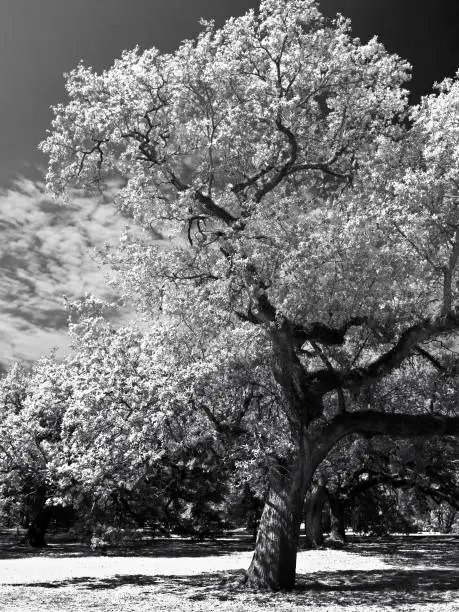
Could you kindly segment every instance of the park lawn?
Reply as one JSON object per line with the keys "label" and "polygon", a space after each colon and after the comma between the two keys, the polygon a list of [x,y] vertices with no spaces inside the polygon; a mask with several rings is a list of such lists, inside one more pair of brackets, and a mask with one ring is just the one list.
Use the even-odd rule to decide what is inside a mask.
{"label": "park lawn", "polygon": [[391,610],[395,611],[422,610],[437,612],[459,610],[458,538],[434,537],[405,537],[380,540],[354,539],[346,550],[331,550],[301,551],[298,556],[298,586],[292,593],[275,593],[251,592],[240,588],[237,580],[250,562],[251,552],[235,546],[233,552],[226,541],[217,542],[210,545],[167,542],[162,548],[154,547],[149,556],[142,552],[131,555],[95,555],[72,547],[52,546],[39,554],[33,552],[15,555],[10,548],[0,560],[0,610],[4,612],[81,611],[117,612],[218,610],[223,612],[275,610],[281,612],[326,610],[369,611]]}

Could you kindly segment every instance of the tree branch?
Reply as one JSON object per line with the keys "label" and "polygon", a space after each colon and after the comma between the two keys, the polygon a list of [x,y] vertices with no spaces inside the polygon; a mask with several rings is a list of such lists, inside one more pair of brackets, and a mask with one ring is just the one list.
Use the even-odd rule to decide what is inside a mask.
{"label": "tree branch", "polygon": [[338,328],[332,328],[320,322],[315,322],[305,326],[296,326],[294,331],[296,343],[300,346],[307,341],[316,342],[326,345],[342,345],[345,341],[347,333],[351,327],[360,326],[367,322],[367,317],[353,317]]}
{"label": "tree branch", "polygon": [[[338,328],[333,328],[321,322],[313,322],[307,325],[297,325],[285,318],[283,320],[283,328],[290,331],[295,349],[300,349],[303,344],[308,341],[320,343],[324,345],[341,345],[345,343],[347,333],[351,327],[360,326],[367,322],[367,317],[353,317]],[[263,287],[257,286],[254,292],[255,294],[256,308],[251,310],[247,315],[238,312],[239,317],[253,323],[258,323],[275,322],[277,311],[269,299]]]}
{"label": "tree branch", "polygon": [[416,352],[421,356],[428,361],[438,370],[442,372],[444,372],[446,369],[433,355],[426,350],[421,347],[417,346],[419,347],[416,347]]}
{"label": "tree branch", "polygon": [[194,198],[201,204],[202,204],[205,210],[209,215],[222,221],[227,225],[230,225],[238,221],[238,218],[232,215],[227,211],[223,208],[217,205],[214,200],[210,197],[197,190],[194,194]]}
{"label": "tree branch", "polygon": [[289,158],[275,175],[265,183],[265,185],[256,191],[254,198],[256,202],[260,202],[263,197],[277,186],[281,182],[284,177],[288,175],[290,169],[296,161],[298,153],[298,145],[295,137],[291,130],[282,123],[282,122],[279,116],[276,120],[276,126],[278,130],[284,134],[288,141],[289,147]]}
{"label": "tree branch", "polygon": [[[333,374],[335,373],[335,369],[334,369],[332,364],[326,355],[317,343],[311,341],[311,344],[315,351],[319,356],[324,363],[327,369]],[[344,394],[343,390],[340,386],[338,389],[337,387],[338,407],[338,412],[343,414],[346,410],[346,403]]]}
{"label": "tree branch", "polygon": [[383,473],[377,473],[371,478],[339,492],[339,496],[345,505],[350,506],[354,499],[366,491],[378,485],[385,484],[389,485],[394,488],[408,487],[413,488],[430,497],[439,504],[442,501],[447,501],[450,505],[459,510],[459,490],[453,487],[449,490],[442,487],[436,488],[437,483],[429,483],[423,486],[416,477],[410,477],[397,474],[390,474],[382,472]]}
{"label": "tree branch", "polygon": [[351,434],[359,434],[368,436],[383,435],[400,438],[408,438],[420,436],[446,435],[459,436],[459,416],[447,417],[438,414],[420,415],[401,413],[395,413],[389,414],[376,411],[361,411],[341,414],[336,416],[316,433],[318,442],[316,451],[318,464],[336,444],[342,438]]}
{"label": "tree branch", "polygon": [[459,312],[451,313],[425,320],[412,326],[403,332],[393,347],[367,366],[355,368],[334,375],[327,369],[314,372],[310,376],[319,393],[324,394],[338,388],[358,389],[366,382],[378,380],[389,374],[403,363],[405,359],[418,349],[418,345],[427,340],[459,329]]}

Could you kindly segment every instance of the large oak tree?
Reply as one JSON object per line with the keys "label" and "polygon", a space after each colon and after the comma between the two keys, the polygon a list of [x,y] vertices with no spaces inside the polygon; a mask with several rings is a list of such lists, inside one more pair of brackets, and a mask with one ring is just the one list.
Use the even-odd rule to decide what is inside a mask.
{"label": "large oak tree", "polygon": [[[434,368],[442,359],[459,324],[457,296],[459,153],[459,82],[448,79],[416,108],[409,108],[404,84],[409,77],[409,66],[374,39],[365,44],[353,38],[345,19],[325,20],[312,0],[263,0],[258,11],[228,21],[220,30],[206,22],[198,39],[184,42],[172,55],[153,49],[128,51],[101,75],[81,64],[67,76],[68,103],[55,107],[52,129],[42,148],[50,157],[48,184],[56,194],[71,193],[73,189],[101,190],[109,179],[123,181],[116,204],[145,227],[144,240],[126,238],[118,252],[111,255],[120,287],[155,319],[164,322],[165,353],[169,350],[179,379],[191,381],[179,398],[208,416],[209,425],[221,424],[216,415],[243,374],[252,393],[240,393],[240,405],[231,402],[235,416],[266,388],[288,441],[281,453],[270,452],[269,493],[260,525],[254,556],[247,575],[249,584],[274,589],[294,587],[297,543],[304,498],[318,464],[342,437],[352,433],[395,435],[458,434],[459,417],[414,412],[404,405],[397,412],[352,401],[380,379],[394,375],[412,355],[422,353]],[[175,355],[186,347],[186,357],[177,363]]]}

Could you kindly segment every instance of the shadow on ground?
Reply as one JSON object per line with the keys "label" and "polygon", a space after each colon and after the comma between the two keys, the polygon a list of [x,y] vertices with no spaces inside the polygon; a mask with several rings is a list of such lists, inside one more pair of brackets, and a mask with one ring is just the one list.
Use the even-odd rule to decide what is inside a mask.
{"label": "shadow on ground", "polygon": [[[453,570],[422,570],[413,568],[412,570],[394,570],[317,572],[298,576],[297,587],[294,591],[276,595],[284,601],[299,606],[309,605],[354,607],[416,605],[442,603],[459,594],[459,574]],[[239,571],[187,576],[165,576],[119,575],[108,578],[97,578],[81,577],[61,581],[29,584],[28,588],[42,588],[57,589],[61,587],[73,587],[86,590],[100,590],[115,589],[127,586],[150,587],[155,598],[174,595],[193,601],[213,602],[239,600],[243,594],[245,601],[251,601],[260,605],[268,602],[272,604],[274,595],[270,593],[242,591],[239,580],[244,574]]]}
{"label": "shadow on ground", "polygon": [[115,546],[104,552],[91,550],[89,544],[72,540],[64,533],[53,534],[48,539],[48,545],[42,549],[33,548],[23,543],[20,538],[6,531],[0,532],[0,559],[16,559],[41,556],[49,558],[60,557],[114,556],[121,557],[195,557],[218,556],[239,552],[251,551],[255,547],[252,538],[248,535],[243,534],[229,538],[198,541],[188,538],[171,538],[161,537]]}
{"label": "shadow on ground", "polygon": [[[103,553],[91,550],[88,544],[71,540],[65,532],[52,534],[49,538],[49,545],[43,549],[35,549],[20,543],[20,539],[12,531],[2,530],[0,534],[0,559],[34,557],[38,556],[49,557],[65,557],[106,556],[129,557],[135,556],[150,557],[195,557],[218,556],[239,552],[253,551],[254,545],[251,536],[243,533],[222,539],[196,541],[189,538],[173,538],[159,537],[115,547]],[[344,551],[366,556],[378,557],[387,563],[408,566],[434,566],[459,568],[459,535],[445,535],[443,536],[389,536],[380,538],[351,536]]]}
{"label": "shadow on ground", "polygon": [[[218,602],[228,601],[249,608],[250,603],[261,608],[290,603],[295,606],[319,606],[326,607],[340,606],[351,610],[358,609],[408,606],[416,608],[440,603],[449,604],[459,598],[459,536],[397,536],[377,539],[352,537],[345,551],[360,555],[377,558],[388,564],[386,569],[359,571],[348,570],[313,572],[297,575],[297,588],[293,592],[277,594],[247,591],[240,587],[243,571],[231,571],[185,576],[118,575],[105,578],[81,577],[51,582],[11,584],[9,585],[25,588],[30,593],[40,588],[49,594],[62,587],[72,587],[83,594],[111,592],[122,587],[131,588],[138,593],[144,592],[157,601],[172,595],[181,601],[202,602],[209,608],[218,606]],[[253,544],[248,536],[239,536],[216,541],[194,542],[188,539],[172,539],[160,538],[108,552],[115,556],[182,557],[203,557],[252,550]],[[68,542],[63,538],[54,538],[50,547],[38,553],[42,557],[97,556],[81,544]],[[36,550],[18,547],[10,543],[0,548],[0,558],[17,558],[38,555]]]}
{"label": "shadow on ground", "polygon": [[349,544],[345,550],[366,556],[377,556],[387,563],[414,566],[424,565],[430,567],[435,566],[459,568],[459,536],[455,535],[433,536],[396,536],[379,538],[361,537],[350,538]]}

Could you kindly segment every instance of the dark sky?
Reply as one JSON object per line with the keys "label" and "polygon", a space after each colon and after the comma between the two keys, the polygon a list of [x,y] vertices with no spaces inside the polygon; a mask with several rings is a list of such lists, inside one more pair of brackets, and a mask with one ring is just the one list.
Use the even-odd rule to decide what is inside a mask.
{"label": "dark sky", "polygon": [[[35,148],[43,137],[51,116],[48,106],[64,99],[62,73],[71,69],[81,58],[98,70],[107,67],[122,50],[138,44],[143,47],[156,46],[163,50],[171,50],[184,38],[190,38],[197,33],[199,16],[215,19],[220,24],[227,16],[241,14],[258,3],[254,0],[4,0],[0,5],[0,116],[3,122],[0,143],[0,186],[6,183],[6,179],[20,173],[36,177],[36,164],[44,164],[45,160]],[[355,35],[365,40],[376,32],[389,49],[407,58],[414,64],[413,99],[429,91],[432,82],[453,74],[459,66],[459,0],[320,0],[323,13],[332,16],[338,11],[352,18]]]}

